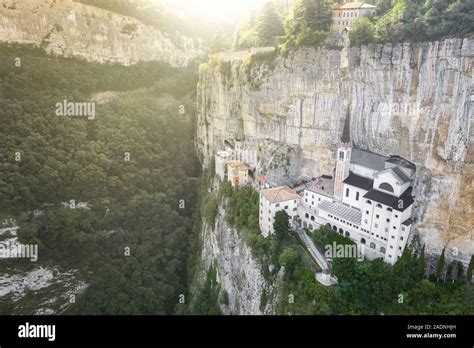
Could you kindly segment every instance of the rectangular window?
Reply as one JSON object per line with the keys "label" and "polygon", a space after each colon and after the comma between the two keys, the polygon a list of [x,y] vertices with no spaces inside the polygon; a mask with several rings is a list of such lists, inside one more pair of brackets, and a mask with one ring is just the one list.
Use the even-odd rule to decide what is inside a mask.
{"label": "rectangular window", "polygon": [[289,207],[290,206],[285,206],[284,208],[286,211]]}
{"label": "rectangular window", "polygon": [[349,190],[350,189],[346,188],[346,197],[349,197]]}
{"label": "rectangular window", "polygon": [[356,201],[359,201],[359,192],[357,192],[356,195]]}
{"label": "rectangular window", "polygon": [[378,223],[374,224],[375,228],[378,228],[378,224],[376,224]]}
{"label": "rectangular window", "polygon": [[379,215],[377,213],[376,216],[377,220],[379,217]]}
{"label": "rectangular window", "polygon": [[366,211],[367,216],[369,213],[369,211]]}
{"label": "rectangular window", "polygon": [[276,207],[279,207],[280,206],[279,202],[277,205],[276,203]]}
{"label": "rectangular window", "polygon": [[391,220],[387,218],[386,220],[389,224],[390,221]]}

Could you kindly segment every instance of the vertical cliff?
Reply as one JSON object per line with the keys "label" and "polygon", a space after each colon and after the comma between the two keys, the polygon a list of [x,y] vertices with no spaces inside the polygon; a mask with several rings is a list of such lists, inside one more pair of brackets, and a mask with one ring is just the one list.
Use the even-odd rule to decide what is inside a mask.
{"label": "vertical cliff", "polygon": [[266,314],[273,314],[275,302],[270,300],[266,303],[261,302],[263,296],[273,293],[274,285],[267,282],[262,275],[262,266],[258,259],[252,255],[250,247],[245,243],[241,232],[229,226],[224,219],[225,211],[221,205],[214,226],[204,223],[201,236],[202,244],[200,275],[196,278],[203,280],[206,272],[213,263],[217,266],[217,274],[216,279],[220,286],[220,300],[225,292],[228,299],[227,303],[219,302],[219,306],[223,314],[257,315]]}
{"label": "vertical cliff", "polygon": [[304,48],[293,51],[284,57],[278,56],[269,49],[216,56],[201,67],[198,94],[198,148],[206,165],[214,153],[237,140],[241,141],[245,147],[255,149],[258,155],[257,168],[277,184],[295,182],[300,175],[314,176],[324,174],[332,175],[334,166],[334,152],[341,136],[345,121],[349,121],[352,140],[355,146],[386,155],[400,155],[416,164],[418,172],[415,184],[416,203],[415,210],[416,229],[430,254],[438,254],[446,246],[448,259],[459,259],[466,263],[474,251],[474,205],[473,164],[474,152],[473,139],[474,87],[473,82],[474,42],[470,39],[451,39],[440,42],[413,44],[390,44],[359,48],[346,48],[340,51]]}
{"label": "vertical cliff", "polygon": [[194,59],[203,55],[202,43],[180,35],[175,35],[172,39],[154,27],[146,26],[136,19],[67,0],[0,0],[0,42],[30,44],[41,47],[47,52],[67,57],[75,57],[101,63],[109,62],[127,65],[134,64],[140,61],[161,61],[169,63],[173,66],[185,66]]}

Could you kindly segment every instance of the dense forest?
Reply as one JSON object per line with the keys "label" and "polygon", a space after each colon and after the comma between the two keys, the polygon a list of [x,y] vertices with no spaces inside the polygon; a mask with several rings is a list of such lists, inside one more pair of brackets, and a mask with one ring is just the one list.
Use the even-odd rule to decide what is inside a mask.
{"label": "dense forest", "polygon": [[[196,65],[183,69],[175,69],[160,63],[143,63],[130,67],[92,64],[77,60],[49,56],[36,48],[0,46],[0,143],[0,211],[3,218],[16,218],[20,227],[18,234],[20,242],[39,244],[39,263],[51,260],[64,266],[79,268],[90,287],[66,313],[100,314],[171,314],[177,310],[179,296],[187,291],[187,262],[193,231],[192,227],[197,197],[195,178],[201,174],[194,148]],[[67,100],[73,102],[92,102],[96,99],[96,118],[56,116],[55,104]],[[115,97],[102,103],[100,93],[105,91]]]}

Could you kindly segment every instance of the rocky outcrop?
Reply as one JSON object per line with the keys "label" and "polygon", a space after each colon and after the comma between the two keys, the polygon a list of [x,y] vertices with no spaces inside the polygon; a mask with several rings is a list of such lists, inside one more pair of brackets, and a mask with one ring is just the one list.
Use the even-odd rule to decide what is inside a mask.
{"label": "rocky outcrop", "polygon": [[163,61],[177,67],[186,65],[194,59],[204,54],[201,42],[183,36],[175,35],[171,39],[155,28],[143,25],[140,21],[91,6],[76,3],[71,0],[0,0],[0,42],[27,44],[31,44],[42,47],[46,52],[68,57],[75,57],[101,63],[109,62],[127,65],[134,64],[140,61]]}
{"label": "rocky outcrop", "polygon": [[466,263],[474,252],[474,206],[473,161],[474,155],[473,136],[474,90],[473,79],[474,41],[470,39],[450,39],[440,42],[413,44],[390,44],[358,48],[346,48],[341,51],[305,48],[290,52],[286,57],[277,57],[270,52],[226,54],[212,58],[209,63],[201,66],[198,96],[198,147],[205,164],[209,162],[215,152],[236,141],[257,151],[258,158],[257,171],[266,173],[271,180],[279,184],[295,182],[301,174],[312,177],[323,174],[332,175],[334,167],[334,153],[339,143],[346,119],[350,125],[351,138],[355,146],[385,155],[399,155],[417,164],[418,173],[415,184],[416,204],[415,214],[416,228],[429,253],[439,255],[443,247],[447,247],[446,258],[461,260]]}
{"label": "rocky outcrop", "polygon": [[251,250],[242,237],[241,232],[228,226],[224,219],[225,211],[221,207],[217,216],[215,226],[204,224],[201,237],[203,243],[201,255],[200,279],[205,279],[205,272],[210,268],[212,261],[217,267],[217,280],[221,288],[220,299],[226,291],[228,298],[228,304],[219,301],[219,305],[223,314],[242,315],[251,315],[272,314],[274,310],[275,300],[269,301],[261,304],[262,294],[271,295],[274,285],[268,283],[262,275],[262,267],[258,260],[252,255]]}

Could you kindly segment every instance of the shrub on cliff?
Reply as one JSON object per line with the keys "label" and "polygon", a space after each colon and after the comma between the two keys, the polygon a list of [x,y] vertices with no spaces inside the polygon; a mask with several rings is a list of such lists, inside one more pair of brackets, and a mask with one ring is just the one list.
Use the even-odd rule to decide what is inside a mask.
{"label": "shrub on cliff", "polygon": [[283,24],[278,14],[274,4],[270,1],[265,4],[258,21],[256,29],[258,44],[261,46],[273,46],[275,43],[275,37],[281,36],[285,34]]}
{"label": "shrub on cliff", "polygon": [[366,17],[363,17],[358,19],[353,23],[351,32],[349,30],[349,37],[351,46],[360,46],[367,45],[371,44],[375,42],[375,26],[371,19]]}

